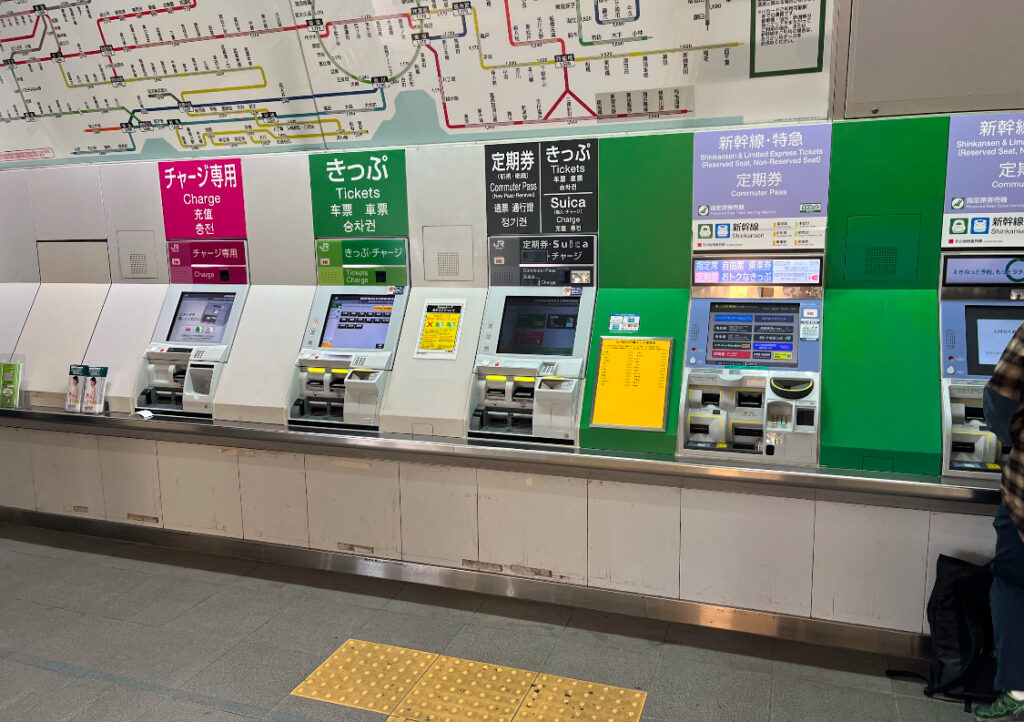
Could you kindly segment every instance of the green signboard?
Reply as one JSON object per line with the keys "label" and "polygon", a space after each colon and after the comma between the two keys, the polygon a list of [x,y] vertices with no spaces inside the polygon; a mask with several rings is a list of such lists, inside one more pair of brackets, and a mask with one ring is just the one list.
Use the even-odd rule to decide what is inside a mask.
{"label": "green signboard", "polygon": [[405,152],[402,148],[376,151],[323,153],[309,155],[310,179],[315,238],[393,237],[408,236],[408,212],[405,157]]}
{"label": "green signboard", "polygon": [[408,285],[407,241],[403,238],[371,239],[321,239],[316,240],[319,285],[375,285],[404,286]]}

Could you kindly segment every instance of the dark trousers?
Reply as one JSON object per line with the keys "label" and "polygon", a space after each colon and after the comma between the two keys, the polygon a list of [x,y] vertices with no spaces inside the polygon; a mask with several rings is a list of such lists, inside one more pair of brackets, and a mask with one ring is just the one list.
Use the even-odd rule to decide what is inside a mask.
{"label": "dark trousers", "polygon": [[1013,523],[1005,506],[1001,505],[993,522],[996,533],[996,553],[991,565],[993,576],[990,597],[997,665],[995,684],[997,691],[1024,690],[1024,544]]}

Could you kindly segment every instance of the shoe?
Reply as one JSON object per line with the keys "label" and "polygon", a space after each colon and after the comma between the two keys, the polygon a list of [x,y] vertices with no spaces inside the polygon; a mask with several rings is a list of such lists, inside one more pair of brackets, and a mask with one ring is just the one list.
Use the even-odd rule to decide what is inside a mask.
{"label": "shoe", "polygon": [[975,719],[981,722],[996,720],[1024,720],[1024,701],[1018,701],[1008,694],[1004,692],[991,704],[977,707],[975,711]]}

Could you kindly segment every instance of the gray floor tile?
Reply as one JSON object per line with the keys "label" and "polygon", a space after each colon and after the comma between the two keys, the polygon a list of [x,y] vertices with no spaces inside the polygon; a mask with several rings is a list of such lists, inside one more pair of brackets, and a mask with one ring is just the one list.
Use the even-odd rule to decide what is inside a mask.
{"label": "gray floor tile", "polygon": [[22,720],[28,711],[47,697],[56,693],[76,680],[73,677],[16,663],[8,660],[0,659],[0,722],[13,722]]}
{"label": "gray floor tile", "polygon": [[141,571],[97,565],[88,565],[70,570],[59,579],[53,580],[50,584],[36,586],[31,594],[27,594],[22,598],[63,608],[86,612],[99,612],[112,600],[132,590],[147,581],[148,575]]}
{"label": "gray floor tile", "polygon": [[825,719],[847,722],[900,722],[893,694],[881,694],[869,691],[790,677],[772,677],[771,705],[771,722],[806,722]]}
{"label": "gray floor tile", "polygon": [[27,647],[24,652],[43,659],[88,669],[92,669],[117,655],[127,642],[149,628],[131,622],[111,619],[94,615],[83,615],[52,635]]}
{"label": "gray floor tile", "polygon": [[[684,669],[660,664],[650,689],[644,713],[653,719],[676,722],[768,722],[772,678],[767,672],[753,671],[691,661]],[[833,719],[831,716],[816,719]]]}
{"label": "gray floor tile", "polygon": [[177,687],[217,660],[234,645],[234,640],[206,631],[189,631],[141,626],[125,639],[114,656],[95,666],[99,671],[120,677],[169,688]]}
{"label": "gray floor tile", "polygon": [[632,650],[583,642],[573,639],[562,638],[555,645],[548,658],[538,669],[542,672],[601,684],[645,691],[650,691],[659,660],[658,650]]}
{"label": "gray floor tile", "polygon": [[154,626],[162,626],[214,595],[221,589],[221,585],[190,579],[175,578],[162,575],[147,574],[147,578],[142,583],[111,600],[97,612],[101,615]]}
{"label": "gray floor tile", "polygon": [[156,694],[124,688],[87,678],[77,679],[25,712],[20,722],[71,722],[130,722],[162,702],[164,698]]}
{"label": "gray floor tile", "polygon": [[466,623],[473,614],[485,602],[486,596],[452,589],[420,585],[406,585],[396,597],[388,602],[384,608],[390,611],[427,617],[454,620]]}
{"label": "gray floor tile", "polygon": [[181,686],[182,690],[207,696],[229,700],[270,710],[276,706],[301,682],[323,662],[322,657],[243,642],[232,648],[215,662]]}
{"label": "gray floor tile", "polygon": [[443,651],[446,655],[484,662],[500,666],[507,666],[534,671],[538,670],[553,648],[557,638],[552,635],[540,635],[469,624],[462,628],[452,641]]}
{"label": "gray floor tile", "polygon": [[384,722],[388,719],[386,715],[298,697],[289,696],[278,705],[273,711],[276,716],[271,719],[278,719],[282,718],[304,722],[308,720],[314,720],[318,722]]}
{"label": "gray floor tile", "polygon": [[252,720],[261,718],[233,713],[180,700],[168,699],[136,718],[138,722],[241,722],[245,720]]}
{"label": "gray floor tile", "polygon": [[24,600],[12,599],[0,608],[0,646],[12,650],[21,650],[32,644],[55,634],[64,627],[82,616],[81,612],[57,608]]}
{"label": "gray floor tile", "polygon": [[773,674],[827,683],[882,693],[892,693],[892,683],[886,675],[886,659],[880,655],[793,642],[776,641],[773,647],[774,657],[772,668]]}
{"label": "gray floor tile", "polygon": [[[887,669],[894,670],[913,672],[923,675],[927,678],[929,674],[929,661],[924,659],[910,659],[889,657],[887,661]],[[910,678],[906,679],[892,678],[891,683],[895,694],[913,697],[921,697],[926,684],[924,680]]]}
{"label": "gray floor tile", "polygon": [[576,609],[569,621],[564,633],[565,637],[584,642],[640,650],[657,650],[666,638],[669,623],[656,620],[588,610]]}
{"label": "gray floor tile", "polygon": [[230,584],[222,586],[218,592],[169,621],[166,627],[185,630],[204,630],[230,637],[241,639],[251,634],[279,613],[290,602],[297,598],[299,591],[291,589],[256,589]]}
{"label": "gray floor tile", "polygon": [[971,722],[974,718],[972,713],[964,712],[962,703],[943,702],[929,699],[922,697],[918,699],[903,697],[896,697],[896,704],[901,722]]}
{"label": "gray floor tile", "polygon": [[247,637],[245,641],[277,647],[283,649],[313,654],[325,658],[329,656],[348,639],[357,635],[358,629],[376,613],[373,609],[352,605],[324,595],[306,593],[298,596],[288,603],[282,611]]}
{"label": "gray floor tile", "polygon": [[404,647],[434,653],[441,653],[452,641],[464,625],[454,621],[427,618],[383,610],[378,610],[353,636],[365,641]]}
{"label": "gray floor tile", "polygon": [[502,597],[488,597],[469,621],[474,624],[499,628],[544,634],[559,633],[563,630],[574,612],[571,608]]}
{"label": "gray floor tile", "polygon": [[717,629],[684,625],[670,625],[662,655],[663,663],[679,665],[691,662],[720,665],[753,671],[770,672],[772,661],[772,642],[769,638]]}
{"label": "gray floor tile", "polygon": [[10,584],[10,590],[16,598],[43,603],[52,606],[62,606],[59,599],[51,595],[56,587],[65,582],[68,577],[84,568],[94,566],[86,564],[77,564],[69,560],[28,554],[18,554],[0,573],[0,579],[6,588]]}

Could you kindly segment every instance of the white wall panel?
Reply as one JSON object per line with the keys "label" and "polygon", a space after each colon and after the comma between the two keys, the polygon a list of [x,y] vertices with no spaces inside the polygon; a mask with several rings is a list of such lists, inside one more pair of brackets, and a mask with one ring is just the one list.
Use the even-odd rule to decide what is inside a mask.
{"label": "white wall panel", "polygon": [[15,350],[39,287],[39,283],[0,283],[0,346],[0,361],[8,361]]}
{"label": "white wall panel", "polygon": [[99,519],[105,518],[104,498],[100,474],[100,464],[97,438],[89,435],[46,431],[29,431],[29,438],[37,509],[43,511]]}
{"label": "white wall panel", "polygon": [[588,491],[588,584],[595,587],[674,598],[679,597],[680,547],[680,489],[591,479]]}
{"label": "white wall panel", "polygon": [[577,584],[585,584],[587,577],[587,485],[585,479],[480,469],[477,473],[479,500],[480,562],[502,565],[502,572],[519,576],[540,577]]}
{"label": "white wall panel", "polygon": [[302,547],[309,547],[309,531],[307,509],[304,458],[301,454],[256,451],[251,455],[242,454],[238,459],[244,538]]}
{"label": "white wall panel", "polygon": [[306,455],[307,492],[311,547],[327,550],[398,559],[402,552],[399,470],[399,462],[314,455]]}
{"label": "white wall panel", "polygon": [[803,616],[810,616],[814,536],[815,503],[811,500],[683,489],[681,497],[682,532],[680,578],[682,599],[712,604]]}
{"label": "white wall panel", "polygon": [[39,281],[39,273],[36,246],[37,239],[34,219],[32,193],[30,179],[32,171],[8,169],[0,173],[0,258],[0,282],[13,282],[30,283]]}
{"label": "white wall panel", "polygon": [[[100,167],[100,179],[102,187],[106,229],[105,237],[111,245],[111,272],[115,282],[125,280],[122,271],[131,271],[131,258],[122,254],[134,252],[144,257],[135,258],[137,271],[141,272],[143,262],[151,278],[139,279],[145,283],[169,283],[169,277],[161,195],[161,181],[157,162],[102,163]],[[126,248],[130,242],[134,248]]]}
{"label": "white wall panel", "polygon": [[452,566],[463,566],[466,561],[471,563],[478,560],[477,470],[472,468],[436,466],[402,462],[400,466],[402,526],[402,558],[409,561]]}
{"label": "white wall panel", "polygon": [[106,226],[100,180],[99,164],[85,165],[66,165],[32,169],[30,173],[36,234],[38,240],[106,240]]}
{"label": "white wall panel", "polygon": [[29,431],[23,429],[8,427],[0,427],[0,501],[0,506],[31,510],[36,509],[36,502],[32,468]]}
{"label": "white wall panel", "polygon": [[157,446],[161,496],[165,528],[239,538],[243,536],[238,464],[238,454],[248,452],[209,446],[159,441]]}
{"label": "white wall panel", "polygon": [[106,517],[107,521],[155,527],[163,527],[157,455],[157,442],[150,440],[97,436]]}
{"label": "white wall panel", "polygon": [[812,614],[814,618],[915,632],[922,629],[924,610],[924,593],[928,547],[929,511],[827,502],[816,502]]}
{"label": "white wall panel", "polygon": [[292,153],[244,156],[242,160],[251,282],[257,284],[316,285],[316,262],[313,229],[308,155]]}

